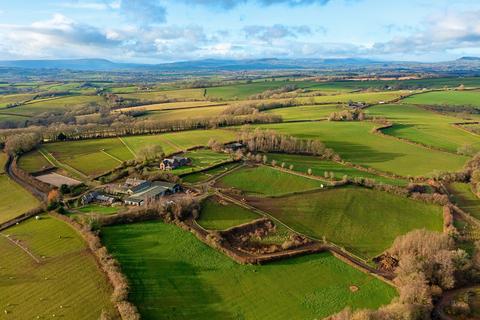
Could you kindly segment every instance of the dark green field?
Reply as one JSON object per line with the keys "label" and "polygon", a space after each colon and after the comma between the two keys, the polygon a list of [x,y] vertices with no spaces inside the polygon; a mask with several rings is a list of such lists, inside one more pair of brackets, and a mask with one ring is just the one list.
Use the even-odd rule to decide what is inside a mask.
{"label": "dark green field", "polygon": [[196,221],[204,228],[214,230],[223,230],[260,218],[260,216],[237,205],[220,200],[208,199],[202,203],[202,209],[200,213],[200,218]]}
{"label": "dark green field", "polygon": [[[355,269],[326,253],[291,259],[260,266],[248,266],[240,265],[200,242],[191,234],[175,226],[156,222],[109,227],[102,230],[103,240],[108,249],[119,261],[131,284],[130,300],[138,306],[143,319],[270,319],[274,320],[291,319],[320,319],[349,306],[353,308],[376,308],[383,304],[387,304],[396,294],[394,289],[388,285]],[[353,293],[349,288],[353,285],[358,286],[359,290]]]}
{"label": "dark green field", "polygon": [[442,231],[443,225],[442,210],[440,206],[430,205],[408,199],[383,192],[354,187],[343,187],[304,194],[294,195],[278,198],[260,198],[256,200],[252,200],[252,204],[268,212],[297,231],[320,239],[324,236],[332,242],[366,258],[371,258],[381,253],[391,245],[396,237],[412,230],[424,228],[435,231]]}

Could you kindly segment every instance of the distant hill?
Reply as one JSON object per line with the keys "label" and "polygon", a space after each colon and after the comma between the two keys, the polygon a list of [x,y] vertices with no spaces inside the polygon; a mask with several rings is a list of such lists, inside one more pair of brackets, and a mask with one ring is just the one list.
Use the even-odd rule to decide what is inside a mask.
{"label": "distant hill", "polygon": [[134,71],[143,72],[147,71],[154,72],[209,72],[232,71],[279,70],[342,70],[346,71],[374,69],[388,69],[440,71],[465,70],[469,72],[477,70],[480,65],[480,57],[463,57],[453,61],[434,63],[405,62],[397,61],[382,61],[359,58],[325,59],[280,59],[274,58],[238,60],[228,59],[209,59],[158,64],[146,64],[118,63],[103,59],[76,59],[54,60],[20,60],[0,61],[0,68],[12,68],[53,70],[57,69],[79,71]]}

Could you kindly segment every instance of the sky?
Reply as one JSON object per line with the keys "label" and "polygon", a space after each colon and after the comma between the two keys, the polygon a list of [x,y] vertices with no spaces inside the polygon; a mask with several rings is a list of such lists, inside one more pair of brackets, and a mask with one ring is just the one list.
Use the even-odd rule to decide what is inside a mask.
{"label": "sky", "polygon": [[299,58],[368,58],[381,60],[436,61],[452,60],[464,56],[480,56],[480,0],[474,0],[222,0],[10,0],[0,0],[0,60],[40,59],[103,58],[118,62],[157,63],[213,58],[218,59]]}

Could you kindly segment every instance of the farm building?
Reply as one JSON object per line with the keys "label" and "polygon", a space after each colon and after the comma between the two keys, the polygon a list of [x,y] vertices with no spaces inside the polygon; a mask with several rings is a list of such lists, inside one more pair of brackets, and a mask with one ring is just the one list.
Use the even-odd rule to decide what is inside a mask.
{"label": "farm building", "polygon": [[107,204],[111,204],[115,202],[115,198],[98,193],[100,192],[95,191],[89,193],[82,196],[81,201],[82,205],[85,205],[95,201],[100,202],[106,203]]}
{"label": "farm building", "polygon": [[129,195],[133,194],[149,186],[149,181],[133,178],[129,178],[122,184],[114,184],[110,185],[106,188],[107,192],[112,194]]}
{"label": "farm building", "polygon": [[161,161],[160,165],[160,169],[165,171],[166,170],[172,170],[189,164],[190,163],[190,159],[183,157],[177,156],[175,156],[171,158],[166,158]]}
{"label": "farm building", "polygon": [[245,147],[245,145],[239,142],[235,142],[233,143],[227,144],[224,146],[224,150],[227,152],[231,152],[236,151]]}
{"label": "farm building", "polygon": [[139,206],[157,200],[161,197],[179,192],[181,189],[180,185],[172,183],[164,182],[149,182],[146,184],[142,184],[142,188],[138,190],[134,193],[124,200],[125,204],[130,205]]}

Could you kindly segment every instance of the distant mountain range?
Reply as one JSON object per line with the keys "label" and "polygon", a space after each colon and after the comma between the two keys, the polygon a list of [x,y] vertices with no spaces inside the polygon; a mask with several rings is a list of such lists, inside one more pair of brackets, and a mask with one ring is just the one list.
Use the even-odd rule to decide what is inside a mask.
{"label": "distant mountain range", "polygon": [[54,60],[20,60],[0,61],[0,67],[7,68],[38,69],[57,69],[79,71],[154,71],[183,72],[190,71],[194,72],[211,71],[243,71],[266,70],[294,70],[317,69],[321,70],[332,69],[399,68],[415,69],[420,68],[438,68],[442,69],[459,68],[470,69],[480,67],[480,57],[463,57],[453,61],[433,63],[407,62],[395,61],[382,61],[359,58],[329,59],[278,59],[274,58],[242,60],[232,60],[210,59],[169,63],[159,64],[146,64],[118,63],[103,59],[76,59]]}

